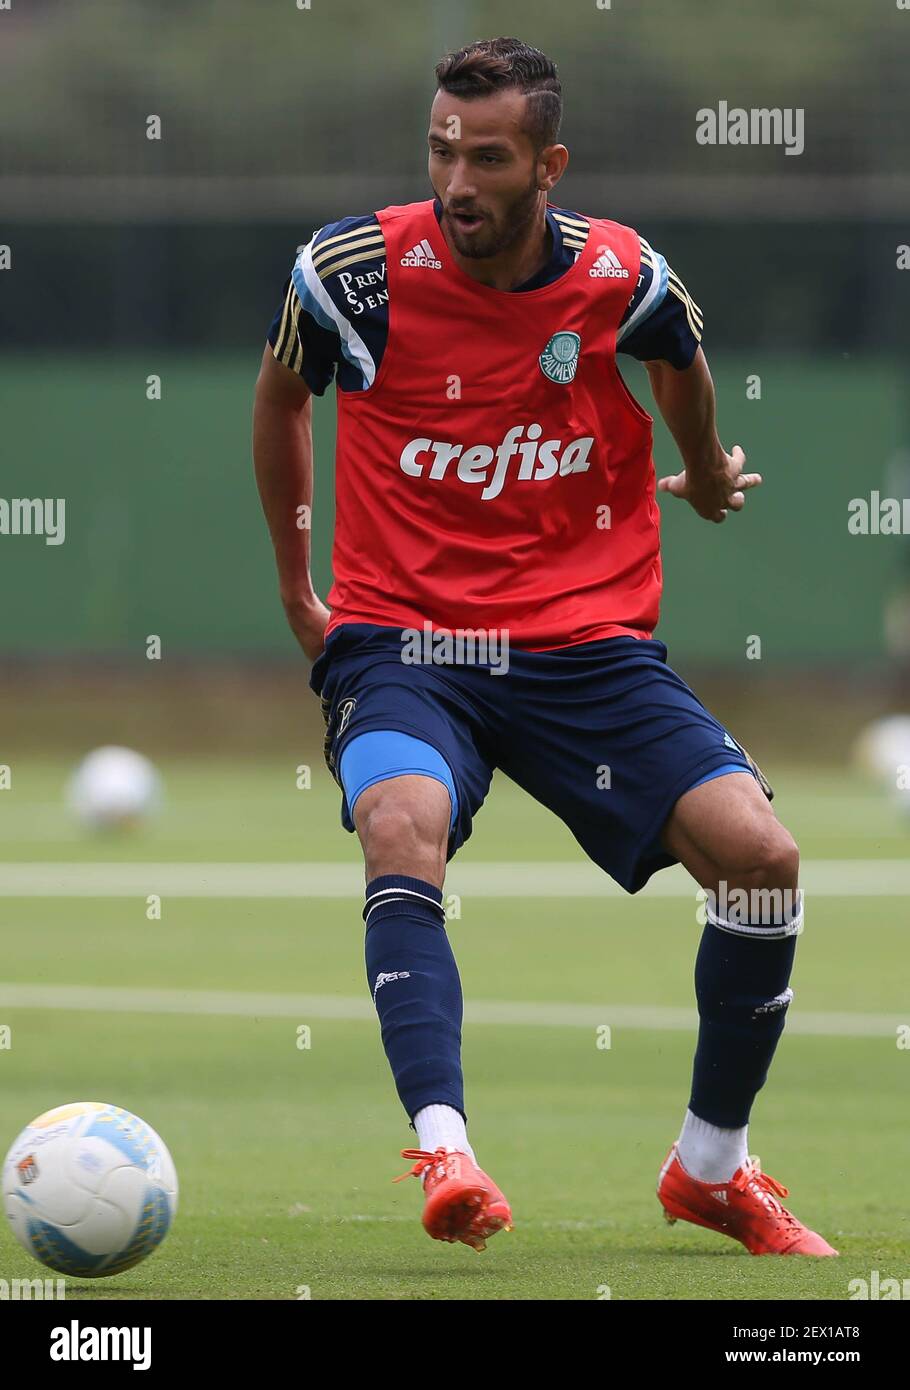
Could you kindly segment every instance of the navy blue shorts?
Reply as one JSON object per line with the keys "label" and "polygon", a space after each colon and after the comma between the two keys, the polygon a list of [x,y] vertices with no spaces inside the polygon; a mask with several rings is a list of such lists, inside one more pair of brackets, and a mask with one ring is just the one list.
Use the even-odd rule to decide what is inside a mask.
{"label": "navy blue shorts", "polygon": [[312,670],[310,686],[321,698],[326,727],[325,762],[343,790],[342,823],[350,831],[353,825],[339,770],[346,747],[365,732],[392,731],[409,736],[436,750],[454,783],[453,818],[448,848],[449,860],[470,836],[474,818],[489,790],[493,770],[498,768],[566,824],[588,856],[629,892],[637,892],[654,872],[677,861],[660,846],[661,831],[677,799],[697,783],[726,771],[759,772],[743,750],[666,662],[667,650],[663,642],[621,636],[540,653],[510,649],[506,673],[493,674],[486,664],[405,664],[401,629],[347,623],[333,631]]}

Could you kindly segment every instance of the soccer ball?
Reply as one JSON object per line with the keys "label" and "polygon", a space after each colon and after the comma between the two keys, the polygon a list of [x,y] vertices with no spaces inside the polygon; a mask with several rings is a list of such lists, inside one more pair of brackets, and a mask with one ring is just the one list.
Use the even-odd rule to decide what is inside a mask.
{"label": "soccer ball", "polygon": [[88,828],[95,830],[128,828],[139,824],[157,809],[160,798],[160,779],[152,763],[142,755],[128,748],[111,745],[99,748],[88,754],[78,766],[69,784],[68,795],[69,804],[79,821]]}
{"label": "soccer ball", "polygon": [[175,1167],[163,1140],[144,1121],[118,1106],[96,1102],[78,1102],[54,1108],[35,1119],[18,1137],[6,1157],[2,1172],[3,1203],[14,1235],[29,1253],[56,1272],[78,1278],[93,1278],[117,1274],[140,1262],[163,1241],[177,1209],[178,1185]]}
{"label": "soccer ball", "polygon": [[910,715],[892,715],[875,721],[862,731],[854,746],[854,760],[859,769],[878,783],[890,796],[894,805],[905,814],[910,814]]}

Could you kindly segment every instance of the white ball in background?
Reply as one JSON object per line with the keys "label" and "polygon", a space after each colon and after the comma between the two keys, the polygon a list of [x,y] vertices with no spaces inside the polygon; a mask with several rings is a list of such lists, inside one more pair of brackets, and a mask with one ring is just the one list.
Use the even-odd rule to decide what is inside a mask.
{"label": "white ball in background", "polygon": [[854,746],[854,761],[859,770],[872,779],[887,793],[898,810],[910,817],[910,715],[891,715],[875,721],[861,732]]}
{"label": "white ball in background", "polygon": [[142,823],[158,809],[161,797],[161,782],[155,767],[146,757],[128,748],[111,745],[96,749],[84,758],[71,778],[68,789],[68,804],[80,823],[92,830],[126,828]]}
{"label": "white ball in background", "polygon": [[910,715],[890,715],[875,721],[861,732],[854,747],[854,758],[858,767],[868,775],[892,785],[896,784],[899,767],[910,764]]}

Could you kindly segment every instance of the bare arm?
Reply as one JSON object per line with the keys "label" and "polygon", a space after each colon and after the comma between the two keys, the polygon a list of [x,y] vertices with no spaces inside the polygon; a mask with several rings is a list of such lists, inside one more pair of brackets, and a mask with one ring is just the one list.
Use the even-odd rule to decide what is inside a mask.
{"label": "bare arm", "polygon": [[307,656],[313,661],[321,653],[329,611],[314,593],[310,573],[310,519],[313,493],[312,398],[304,381],[294,372],[277,361],[267,343],[256,386],[253,425],[253,454],[257,485],[275,551],[280,595],[290,625]]}
{"label": "bare arm", "polygon": [[740,511],[745,501],[745,490],[761,483],[761,475],[744,473],[746,457],[740,445],[734,445],[730,455],[726,453],[718,437],[716,427],[714,386],[705,356],[700,346],[691,365],[681,372],[665,361],[646,361],[655,402],[679,449],[684,466],[682,473],[659,479],[658,488],[689,501],[702,518],[717,522],[725,521],[728,510]]}

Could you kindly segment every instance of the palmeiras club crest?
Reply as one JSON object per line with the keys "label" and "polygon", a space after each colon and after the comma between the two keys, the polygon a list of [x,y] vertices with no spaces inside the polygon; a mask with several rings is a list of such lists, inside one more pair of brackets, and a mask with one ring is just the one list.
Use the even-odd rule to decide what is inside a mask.
{"label": "palmeiras club crest", "polygon": [[581,340],[579,335],[571,331],[563,330],[553,335],[540,355],[539,362],[542,372],[551,380],[559,384],[568,384],[574,379],[577,369]]}

